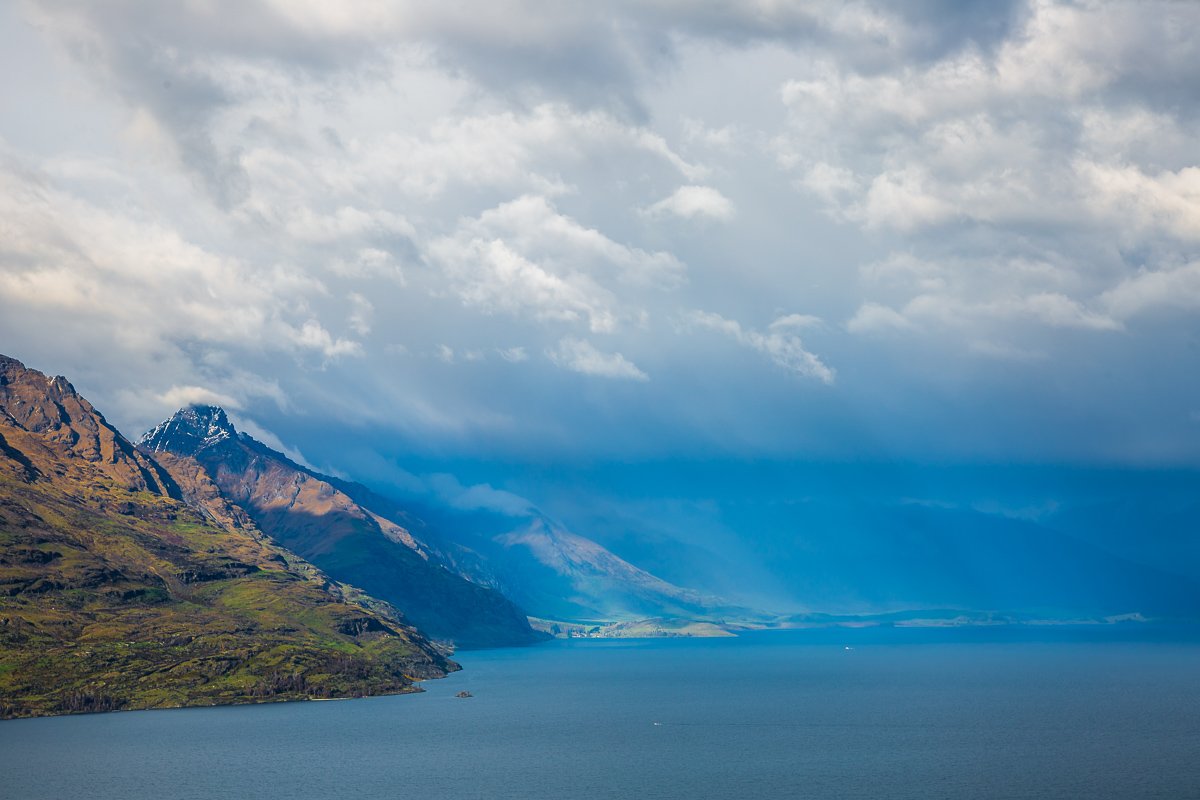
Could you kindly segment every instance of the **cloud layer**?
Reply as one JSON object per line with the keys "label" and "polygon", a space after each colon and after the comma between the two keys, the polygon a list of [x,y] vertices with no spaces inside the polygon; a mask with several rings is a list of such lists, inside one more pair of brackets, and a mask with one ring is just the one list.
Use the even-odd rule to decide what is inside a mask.
{"label": "cloud layer", "polygon": [[[0,120],[0,331],[5,351],[51,371],[69,373],[121,424],[138,431],[189,399],[224,402],[265,431],[285,431],[319,463],[350,437],[368,447],[524,458],[533,452],[616,456],[711,450],[752,454],[1200,462],[1196,371],[1177,368],[1200,339],[1200,166],[1196,159],[1200,9],[1185,3],[669,3],[549,4],[510,0],[467,11],[455,4],[215,2],[174,7],[131,1],[13,5],[0,11],[0,52],[7,80]],[[337,434],[304,434],[320,416]]]}

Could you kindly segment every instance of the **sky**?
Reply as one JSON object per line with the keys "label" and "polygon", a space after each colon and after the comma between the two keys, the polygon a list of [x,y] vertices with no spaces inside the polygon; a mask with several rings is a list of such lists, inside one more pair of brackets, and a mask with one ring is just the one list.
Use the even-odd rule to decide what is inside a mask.
{"label": "sky", "polygon": [[706,465],[714,487],[728,465],[854,463],[1069,465],[1073,469],[1194,469],[1200,460],[1200,4],[1180,2],[680,2],[676,0],[595,3],[192,0],[177,2],[0,3],[0,351],[70,380],[131,437],[190,402],[223,404],[243,429],[327,471],[383,479],[442,471],[527,492],[549,484],[606,483],[619,495],[626,465],[650,484],[672,464]]}

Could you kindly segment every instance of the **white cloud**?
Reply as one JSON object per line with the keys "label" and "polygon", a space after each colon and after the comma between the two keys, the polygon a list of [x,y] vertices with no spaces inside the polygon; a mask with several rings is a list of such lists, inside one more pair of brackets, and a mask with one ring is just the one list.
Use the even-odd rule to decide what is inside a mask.
{"label": "white cloud", "polygon": [[400,286],[406,285],[404,273],[394,256],[388,251],[373,247],[362,247],[355,251],[334,257],[328,265],[329,270],[338,278],[354,280],[375,277],[385,278]]}
{"label": "white cloud", "polygon": [[498,312],[550,322],[584,323],[591,332],[612,332],[623,317],[636,318],[639,314],[618,301],[617,293],[623,286],[672,288],[682,281],[683,265],[672,255],[663,251],[650,252],[616,242],[562,214],[541,197],[523,196],[484,212],[478,219],[463,221],[454,235],[433,240],[426,248],[426,257],[444,273],[450,288],[465,304],[492,313]]}
{"label": "white cloud", "polygon": [[793,313],[776,318],[769,326],[771,330],[781,330],[791,328],[801,329],[819,327],[824,323],[820,317],[813,315]]}
{"label": "white cloud", "polygon": [[[1185,298],[1188,294],[1185,275],[1169,277],[1170,269],[1152,269],[1153,278],[1130,275],[1145,257],[1175,264],[1200,240],[1200,171],[1195,164],[1196,120],[1179,110],[1191,103],[1159,82],[1200,56],[1200,40],[1180,33],[1200,22],[1200,8],[1169,3],[1147,17],[1147,7],[1123,4],[1035,2],[1010,36],[991,50],[971,45],[924,63],[912,61],[892,70],[867,70],[840,55],[814,57],[779,89],[789,119],[787,131],[771,140],[778,163],[796,175],[796,186],[819,200],[836,220],[862,227],[870,236],[900,236],[917,260],[941,265],[891,276],[891,285],[862,298],[846,329],[853,333],[934,325],[959,328],[976,337],[1025,324],[1099,331],[1119,330],[1130,308],[1158,282],[1175,284]],[[1133,264],[1123,263],[1122,251],[1136,251]],[[869,265],[861,273],[869,279],[879,265]],[[1026,267],[1051,264],[1053,273]]]}
{"label": "white cloud", "polygon": [[1120,330],[1123,326],[1119,321],[1107,315],[1090,310],[1081,303],[1058,293],[1038,293],[1017,299],[1001,301],[990,305],[1000,314],[1026,315],[1052,327],[1089,329],[1104,331]]}
{"label": "white cloud", "polygon": [[1158,270],[1142,270],[1105,292],[1100,299],[1101,304],[1114,316],[1125,319],[1150,311],[1162,309],[1200,310],[1200,262],[1193,262],[1182,267]]}
{"label": "white cloud", "polygon": [[738,141],[742,136],[734,125],[726,125],[719,128],[709,128],[702,121],[687,117],[683,122],[683,137],[690,143],[698,143],[710,148],[721,150],[729,150],[735,147]]}
{"label": "white cloud", "polygon": [[[828,207],[835,208],[844,203],[846,198],[851,197],[859,188],[859,181],[850,169],[832,165],[819,161],[807,167],[800,181],[802,186],[823,200]],[[787,166],[792,166],[795,157],[786,155],[782,157]]]}
{"label": "white cloud", "polygon": [[652,216],[658,216],[669,214],[684,218],[706,217],[728,222],[734,215],[734,207],[731,201],[716,189],[705,186],[689,185],[678,188],[672,195],[649,206],[645,212]]}
{"label": "white cloud", "polygon": [[545,197],[525,195],[484,212],[470,230],[476,235],[501,237],[515,248],[557,271],[615,272],[620,281],[636,285],[671,288],[681,284],[685,266],[669,252],[645,250],[617,243],[594,228],[590,228],[561,213]]}
{"label": "white cloud", "polygon": [[[124,419],[134,418],[141,424],[125,430],[126,434],[136,434],[161,421],[180,408],[195,404],[219,405],[234,412],[265,401],[279,410],[291,409],[291,404],[276,380],[235,368],[197,376],[206,382],[202,384],[170,383],[164,390],[141,384],[125,384],[116,393],[116,405],[112,408]],[[170,380],[169,376],[155,375],[141,376],[139,381]]]}
{"label": "white cloud", "polygon": [[587,275],[575,273],[560,277],[525,257],[501,240],[472,237],[452,239],[447,238],[432,242],[427,251],[429,258],[442,269],[454,291],[466,305],[480,308],[489,313],[500,312],[515,315],[527,315],[539,321],[584,322],[592,332],[611,332],[617,325],[614,296]]}
{"label": "white cloud", "polygon": [[777,365],[788,371],[801,376],[814,378],[826,384],[832,384],[835,379],[835,371],[822,362],[818,356],[806,350],[800,338],[785,331],[794,326],[795,314],[775,320],[767,334],[743,328],[740,323],[711,312],[693,311],[685,316],[684,321],[689,325],[717,331],[735,340],[739,343],[766,355]]}
{"label": "white cloud", "polygon": [[912,327],[912,323],[902,314],[894,309],[887,306],[872,302],[868,302],[861,305],[851,319],[847,321],[846,326],[847,330],[852,333],[868,333],[892,330],[905,330]]}
{"label": "white cloud", "polygon": [[[497,109],[493,103],[473,103],[467,85],[451,82],[427,64],[380,53],[392,75],[371,70],[363,75],[297,81],[294,72],[255,64],[245,92],[237,104],[216,109],[210,146],[242,175],[249,191],[235,210],[248,221],[270,225],[299,240],[329,244],[390,236],[411,238],[417,235],[423,206],[482,188],[501,194],[558,196],[578,189],[564,177],[587,169],[595,161],[614,161],[673,180],[700,180],[708,170],[684,159],[658,134],[601,109],[581,110],[560,102],[545,102],[523,110]],[[394,110],[394,97],[400,91],[412,100],[413,87],[428,87],[429,97],[416,97],[416,105]],[[290,128],[320,121],[324,127],[298,136]],[[230,77],[222,71],[214,79],[226,92]],[[279,131],[264,123],[268,119],[290,126]],[[390,203],[398,203],[413,211],[401,212]],[[227,69],[248,69],[239,62]]]}
{"label": "white cloud", "polygon": [[1132,165],[1105,165],[1083,160],[1076,166],[1088,208],[1099,218],[1110,220],[1113,225],[1128,231],[1127,236],[1130,240],[1159,232],[1190,242],[1200,242],[1200,167],[1192,167],[1150,175]]}
{"label": "white cloud", "polygon": [[860,270],[870,292],[891,297],[891,302],[864,301],[846,324],[847,331],[855,334],[918,329],[946,328],[966,334],[962,341],[975,352],[984,352],[970,346],[970,341],[990,341],[995,334],[1007,328],[1028,333],[1031,324],[1050,329],[1074,329],[1098,331],[1122,331],[1122,319],[1108,310],[1101,298],[1074,299],[1069,293],[1082,293],[1086,284],[1070,269],[1057,264],[1025,259],[951,259],[942,262],[925,260],[900,252]]}
{"label": "white cloud", "polygon": [[[1099,331],[1117,331],[1123,328],[1122,322],[1110,316],[1089,309],[1077,301],[1058,293],[1039,293],[1023,296],[1010,296],[982,301],[972,301],[948,294],[922,294],[911,299],[903,308],[902,317],[909,323],[935,324],[954,328],[969,329],[975,326],[998,322],[1034,322],[1050,328],[1071,328]],[[868,318],[882,321],[887,312],[871,309]]]}
{"label": "white cloud", "polygon": [[307,309],[310,300],[327,294],[324,284],[303,272],[277,265],[261,266],[206,250],[183,237],[178,230],[146,217],[146,210],[133,208],[124,212],[101,208],[58,188],[31,172],[0,168],[0,298],[26,309],[70,317],[75,323],[95,326],[93,335],[107,335],[144,354],[191,340],[237,347],[258,347],[296,352],[314,351],[327,359],[359,353],[359,342],[331,334]]}
{"label": "white cloud", "polygon": [[298,330],[293,332],[291,336],[292,340],[305,347],[319,351],[328,358],[333,358],[344,355],[356,355],[361,353],[361,343],[354,341],[335,337],[315,320],[307,320]]}
{"label": "white cloud", "polygon": [[524,347],[517,346],[514,347],[499,349],[495,352],[504,360],[511,363],[519,363],[528,360],[529,356]]}
{"label": "white cloud", "polygon": [[952,219],[957,215],[957,207],[931,190],[929,178],[921,168],[911,167],[900,170],[884,172],[875,177],[861,202],[847,209],[847,216],[864,222],[869,228],[890,227],[906,232]]}
{"label": "white cloud", "polygon": [[193,405],[215,405],[223,407],[228,410],[236,410],[241,408],[241,403],[236,399],[228,395],[199,386],[180,386],[176,385],[155,396],[155,400],[165,407],[173,410]]}
{"label": "white cloud", "polygon": [[570,338],[563,338],[555,348],[546,350],[546,355],[556,365],[582,374],[608,378],[642,381],[649,380],[648,376],[620,353],[603,353],[586,340]]}
{"label": "white cloud", "polygon": [[256,196],[242,209],[243,213],[257,213],[260,217],[275,216],[277,224],[294,240],[307,244],[327,244],[347,239],[357,240],[367,234],[399,235],[409,238],[415,236],[415,229],[404,217],[385,210],[365,210],[345,205],[328,214],[321,214],[308,207],[285,209],[261,206],[262,199]]}
{"label": "white cloud", "polygon": [[497,356],[504,361],[510,363],[518,363],[528,360],[529,357],[524,347],[494,348],[489,350],[474,348],[461,348],[457,349],[445,344],[439,344],[432,353],[432,357],[446,364],[482,362],[493,356]]}
{"label": "white cloud", "polygon": [[488,510],[495,511],[511,516],[518,516],[526,514],[534,510],[534,506],[528,499],[507,491],[497,489],[489,484],[476,484],[465,487],[455,476],[445,473],[437,473],[427,477],[424,482],[429,490],[456,508],[468,510]]}
{"label": "white cloud", "polygon": [[368,299],[358,292],[351,292],[348,296],[351,306],[351,311],[348,318],[348,325],[360,336],[365,336],[370,333],[372,320],[374,313],[374,306]]}

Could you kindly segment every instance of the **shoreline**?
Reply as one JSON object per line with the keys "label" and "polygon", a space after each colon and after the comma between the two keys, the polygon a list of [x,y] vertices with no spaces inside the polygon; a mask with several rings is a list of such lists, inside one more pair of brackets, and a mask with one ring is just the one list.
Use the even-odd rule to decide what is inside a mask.
{"label": "shoreline", "polygon": [[979,612],[925,610],[921,611],[856,615],[844,614],[800,614],[758,619],[715,619],[656,617],[634,620],[567,621],[530,617],[531,625],[557,639],[653,639],[676,638],[732,638],[743,632],[785,630],[934,629],[978,629],[1134,626],[1200,627],[1200,620],[1152,618],[1137,613],[1090,617],[1056,618],[1033,615]]}

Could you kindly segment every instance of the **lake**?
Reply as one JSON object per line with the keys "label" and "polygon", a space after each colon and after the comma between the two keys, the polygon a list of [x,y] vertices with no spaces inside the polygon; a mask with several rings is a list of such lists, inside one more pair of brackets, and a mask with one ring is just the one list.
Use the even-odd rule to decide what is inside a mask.
{"label": "lake", "polygon": [[[355,700],[108,714],[0,722],[0,797],[18,798],[415,798],[1200,798],[1200,643],[1192,630],[1110,627],[933,630],[883,629],[760,632],[733,639],[558,641],[531,648],[461,653],[462,673],[424,684],[424,694]],[[475,697],[454,698],[464,688]]]}

